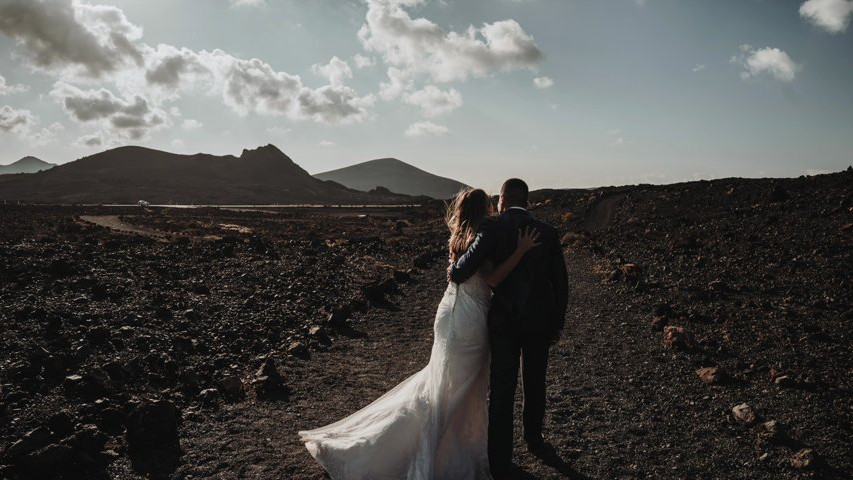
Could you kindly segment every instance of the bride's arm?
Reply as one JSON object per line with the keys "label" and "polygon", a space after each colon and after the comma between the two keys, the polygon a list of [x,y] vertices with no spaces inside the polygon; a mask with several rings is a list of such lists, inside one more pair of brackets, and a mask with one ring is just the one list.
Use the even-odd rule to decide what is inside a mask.
{"label": "bride's arm", "polygon": [[518,236],[517,247],[510,257],[496,267],[489,261],[484,263],[481,272],[485,280],[490,286],[494,287],[498,285],[509,275],[522,259],[526,252],[541,244],[538,240],[539,236],[539,232],[533,228],[528,227],[523,230],[519,230]]}

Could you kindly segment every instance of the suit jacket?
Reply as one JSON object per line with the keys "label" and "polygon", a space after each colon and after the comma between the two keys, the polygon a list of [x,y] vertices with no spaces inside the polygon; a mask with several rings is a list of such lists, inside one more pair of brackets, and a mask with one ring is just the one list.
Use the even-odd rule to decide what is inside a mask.
{"label": "suit jacket", "polygon": [[507,259],[516,248],[518,232],[528,226],[533,227],[540,233],[540,245],[528,251],[513,271],[497,286],[493,288],[494,295],[489,315],[489,328],[493,331],[499,330],[522,331],[547,335],[563,328],[568,301],[568,277],[558,232],[554,227],[535,219],[527,210],[511,208],[495,219],[485,219],[479,228],[474,240],[467,250],[451,268],[450,276],[453,282],[460,283],[471,277],[487,259],[497,266]]}

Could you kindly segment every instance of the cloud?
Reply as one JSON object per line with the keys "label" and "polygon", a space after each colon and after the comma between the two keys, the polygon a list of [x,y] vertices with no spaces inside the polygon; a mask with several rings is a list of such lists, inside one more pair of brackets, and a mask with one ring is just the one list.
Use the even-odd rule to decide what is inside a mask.
{"label": "cloud", "polygon": [[271,134],[278,135],[284,135],[291,132],[292,128],[285,127],[279,126],[271,126],[266,129],[267,132]]}
{"label": "cloud", "polygon": [[554,84],[553,78],[545,77],[537,77],[533,79],[534,86],[539,89],[546,89],[551,88]]}
{"label": "cloud", "polygon": [[319,146],[323,148],[330,148],[335,146],[336,145],[334,142],[326,140],[323,140],[319,142],[318,145]]}
{"label": "cloud", "polygon": [[85,90],[63,82],[57,82],[50,94],[57,102],[61,103],[71,118],[81,123],[97,123],[106,131],[126,140],[138,140],[146,138],[151,131],[168,126],[168,118],[162,110],[152,107],[147,99],[141,95],[136,95],[131,99],[120,98],[105,88]]}
{"label": "cloud", "polygon": [[359,54],[353,55],[353,61],[357,69],[367,68],[375,65],[376,61],[374,57],[369,57]]}
{"label": "cloud", "polygon": [[352,71],[346,61],[341,60],[336,56],[334,56],[327,65],[322,65],[316,64],[311,67],[313,73],[319,76],[327,79],[330,85],[343,85],[345,81],[353,77]]}
{"label": "cloud", "polygon": [[13,39],[22,46],[25,57],[32,66],[41,69],[70,69],[73,74],[80,74],[91,77],[100,77],[107,73],[113,72],[127,64],[140,64],[143,60],[137,41],[142,37],[142,29],[130,23],[120,9],[110,6],[85,4],[75,0],[0,0],[0,31]]}
{"label": "cloud", "polygon": [[199,129],[203,127],[203,123],[200,122],[194,119],[185,119],[181,125],[184,130],[195,130]]}
{"label": "cloud", "polygon": [[10,95],[17,93],[25,92],[29,90],[29,86],[25,85],[18,84],[14,84],[10,85],[6,83],[6,79],[0,74],[0,96]]}
{"label": "cloud", "polygon": [[800,16],[815,25],[822,28],[828,32],[834,34],[844,32],[848,26],[853,15],[853,0],[809,0],[800,5],[799,12]]}
{"label": "cloud", "polygon": [[379,54],[387,65],[396,68],[410,76],[423,74],[440,83],[482,76],[498,71],[506,71],[534,67],[543,56],[534,41],[515,20],[506,20],[483,24],[480,28],[470,26],[463,33],[447,32],[431,21],[424,18],[413,19],[405,9],[421,4],[426,0],[368,0],[368,10],[365,23],[357,34],[366,50]]}
{"label": "cloud", "polygon": [[36,122],[34,117],[30,111],[25,109],[17,110],[5,104],[0,110],[0,131],[7,133],[12,132],[18,133],[28,131],[34,126]]}
{"label": "cloud", "polygon": [[427,117],[435,117],[452,111],[462,106],[463,102],[462,95],[456,90],[452,88],[446,91],[440,89],[433,85],[428,85],[422,89],[408,94],[405,99],[405,103],[418,107],[423,115]]}
{"label": "cloud", "polygon": [[555,84],[554,80],[549,77],[544,76],[542,77],[537,77],[533,79],[534,86],[538,89],[547,89],[551,88]]}
{"label": "cloud", "polygon": [[741,45],[741,55],[733,56],[730,60],[731,63],[739,65],[744,68],[740,75],[744,79],[753,78],[763,74],[768,74],[781,81],[786,82],[792,82],[795,78],[797,72],[801,70],[801,67],[795,63],[786,52],[777,48],[771,48],[767,47],[756,50],[751,45]]}
{"label": "cloud", "polygon": [[85,135],[79,138],[73,142],[73,145],[77,147],[88,148],[102,147],[105,143],[104,140],[100,134],[88,134],[90,135]]}
{"label": "cloud", "polygon": [[249,7],[262,6],[266,4],[266,0],[230,0],[231,5],[237,7]]}
{"label": "cloud", "polygon": [[187,48],[178,48],[168,45],[161,44],[155,49],[148,49],[146,53],[146,64],[145,79],[150,84],[167,88],[175,88],[180,86],[182,80],[187,81],[210,78],[212,71],[205,63],[204,54],[200,54]]}
{"label": "cloud", "polygon": [[406,137],[434,136],[443,136],[449,133],[449,129],[447,127],[430,122],[418,122],[409,126],[405,132]]}
{"label": "cloud", "polygon": [[384,100],[391,101],[401,97],[406,92],[414,89],[414,82],[411,77],[410,73],[404,71],[394,67],[389,67],[387,72],[388,82],[384,82],[380,84],[380,97]]}
{"label": "cloud", "polygon": [[[121,10],[116,7],[84,4],[79,0],[0,0],[0,31],[14,39],[30,64],[55,77],[65,85],[62,89],[67,93],[72,85],[89,82],[93,76],[114,84],[109,94],[83,95],[97,106],[119,105],[115,98],[144,98],[146,107],[153,113],[167,99],[174,100],[186,92],[199,90],[208,95],[220,97],[225,105],[239,115],[283,115],[295,120],[309,120],[331,124],[360,122],[368,118],[374,99],[373,95],[361,96],[343,82],[353,75],[347,63],[335,57],[326,65],[317,66],[317,71],[329,80],[329,84],[314,88],[307,87],[299,76],[276,70],[260,59],[240,59],[221,50],[200,51],[163,44],[153,47],[142,42],[142,29],[130,23]],[[109,117],[109,131],[117,131],[136,139],[152,129],[152,123],[165,124],[168,119],[163,111],[152,116],[131,118],[117,113]],[[86,116],[84,105],[75,102],[76,95],[65,95],[73,106],[65,108],[77,120],[76,110]],[[257,4],[263,2],[239,2]]]}
{"label": "cloud", "polygon": [[704,64],[697,64],[693,67],[692,72],[696,73],[702,71],[706,69],[706,65]]}
{"label": "cloud", "polygon": [[628,144],[634,144],[636,140],[627,137],[623,135],[623,131],[618,128],[612,129],[606,132],[608,136],[615,137],[612,145],[618,146],[622,146]]}
{"label": "cloud", "polygon": [[283,116],[296,120],[308,119],[327,124],[344,124],[364,121],[369,115],[368,109],[374,104],[373,95],[359,96],[355,90],[345,85],[344,80],[352,77],[351,70],[346,62],[334,56],[327,65],[313,65],[312,71],[327,78],[330,84],[314,89],[306,87],[299,76],[279,71],[260,59],[240,59],[220,50],[195,52],[161,45],[157,50],[160,57],[145,74],[148,81],[172,89],[192,89],[201,85],[208,94],[221,96],[224,103],[240,116],[252,114]]}
{"label": "cloud", "polygon": [[23,109],[15,109],[8,105],[4,105],[0,110],[0,132],[14,134],[22,140],[26,141],[33,147],[41,146],[50,143],[54,141],[57,133],[61,132],[65,129],[60,123],[54,123],[47,127],[37,130],[38,120],[29,110]]}

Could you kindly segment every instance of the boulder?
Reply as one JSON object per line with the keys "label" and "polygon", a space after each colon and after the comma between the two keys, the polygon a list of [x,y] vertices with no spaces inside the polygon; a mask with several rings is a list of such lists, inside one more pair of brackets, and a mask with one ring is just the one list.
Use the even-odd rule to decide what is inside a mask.
{"label": "boulder", "polygon": [[10,457],[20,456],[40,449],[50,444],[53,437],[51,432],[47,427],[41,426],[29,432],[15,442],[8,448],[7,453]]}
{"label": "boulder", "polygon": [[144,402],[132,409],[128,417],[126,437],[131,449],[160,447],[166,445],[175,445],[178,441],[179,411],[172,402],[160,400],[162,401]]}

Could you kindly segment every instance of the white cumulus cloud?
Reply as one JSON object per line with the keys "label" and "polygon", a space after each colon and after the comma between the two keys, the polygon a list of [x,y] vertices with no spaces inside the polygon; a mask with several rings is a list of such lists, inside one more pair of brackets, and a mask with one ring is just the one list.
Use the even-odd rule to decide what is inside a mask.
{"label": "white cumulus cloud", "polygon": [[356,68],[360,69],[369,67],[374,66],[376,62],[375,58],[366,56],[359,54],[353,55],[353,61],[356,67]]}
{"label": "white cumulus cloud", "polygon": [[406,9],[421,4],[425,0],[368,0],[368,10],[365,23],[358,34],[364,48],[380,55],[386,64],[411,74],[427,74],[434,82],[447,82],[466,79],[472,76],[483,76],[492,72],[531,68],[538,63],[542,55],[532,37],[513,19],[482,24],[479,28],[471,25],[463,32],[446,31],[427,18],[412,18]]}
{"label": "white cumulus cloud", "polygon": [[545,77],[537,77],[533,79],[535,87],[539,89],[546,89],[551,88],[554,84],[553,78]]}
{"label": "white cumulus cloud", "polygon": [[463,102],[462,95],[455,89],[443,90],[433,85],[428,85],[422,89],[408,94],[405,99],[405,103],[418,107],[423,115],[427,117],[435,117],[452,111],[462,106]]}
{"label": "white cumulus cloud", "polygon": [[409,137],[432,136],[442,136],[448,134],[449,130],[447,127],[430,122],[418,122],[409,126],[405,132],[405,135]]}
{"label": "white cumulus cloud", "polygon": [[22,47],[25,56],[32,66],[41,69],[69,69],[74,73],[97,78],[130,64],[141,64],[143,60],[138,41],[142,35],[142,29],[130,22],[118,7],[86,4],[75,0],[1,0],[0,5],[0,31],[11,38]]}
{"label": "white cumulus cloud", "polygon": [[767,74],[783,82],[792,82],[795,78],[797,73],[801,70],[800,66],[796,64],[786,52],[777,48],[772,48],[768,47],[756,49],[749,45],[741,45],[741,55],[733,56],[729,61],[734,64],[739,65],[743,68],[740,76],[745,79],[756,77],[763,74]]}
{"label": "white cumulus cloud", "polygon": [[834,34],[844,32],[848,26],[853,15],[853,0],[808,0],[801,4],[799,11],[800,16],[817,26],[822,28],[828,32]]}
{"label": "white cumulus cloud", "polygon": [[27,85],[15,84],[8,84],[5,78],[0,74],[0,96],[9,95],[28,91],[29,87]]}
{"label": "white cumulus cloud", "polygon": [[312,67],[312,72],[319,76],[327,79],[330,85],[343,85],[345,81],[352,78],[353,74],[347,62],[340,59],[334,55],[327,65],[314,64]]}
{"label": "white cumulus cloud", "polygon": [[184,130],[195,130],[199,129],[203,127],[203,123],[200,122],[194,119],[185,119],[181,125]]}
{"label": "white cumulus cloud", "polygon": [[10,133],[15,135],[22,140],[26,141],[32,146],[40,146],[54,141],[57,133],[61,132],[65,129],[61,124],[55,123],[42,129],[38,129],[38,118],[28,110],[24,109],[15,109],[8,105],[4,105],[0,110],[0,133]]}

